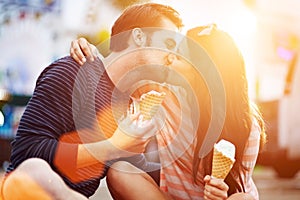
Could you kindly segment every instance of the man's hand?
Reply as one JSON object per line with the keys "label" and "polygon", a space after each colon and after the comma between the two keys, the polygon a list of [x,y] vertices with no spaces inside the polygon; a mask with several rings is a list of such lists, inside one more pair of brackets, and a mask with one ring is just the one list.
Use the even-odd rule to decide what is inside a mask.
{"label": "man's hand", "polygon": [[217,179],[207,175],[204,179],[205,184],[204,195],[204,199],[213,200],[223,200],[227,199],[227,192],[229,188],[227,184],[221,179]]}
{"label": "man's hand", "polygon": [[118,128],[113,135],[109,140],[111,144],[120,150],[120,156],[130,156],[135,153],[141,153],[145,151],[146,146],[150,140],[150,138],[156,134],[159,129],[157,124],[154,119],[148,120],[143,121],[143,116],[139,114],[134,115],[128,114],[119,124]]}
{"label": "man's hand", "polygon": [[86,58],[86,57],[92,61],[97,57],[98,53],[98,51],[96,47],[88,42],[85,38],[78,38],[80,39],[73,40],[71,43],[70,54],[73,59],[78,63],[81,65],[82,65],[87,61]]}

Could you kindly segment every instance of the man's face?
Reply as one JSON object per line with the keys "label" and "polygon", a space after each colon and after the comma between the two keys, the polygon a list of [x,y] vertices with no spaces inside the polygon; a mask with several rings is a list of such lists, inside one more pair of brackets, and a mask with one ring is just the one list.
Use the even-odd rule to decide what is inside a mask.
{"label": "man's face", "polygon": [[153,47],[162,48],[160,49],[171,51],[177,51],[178,44],[180,43],[183,37],[179,32],[179,31],[175,24],[171,21],[169,19],[163,18],[161,23],[161,27],[160,27],[151,34],[148,35],[147,44],[148,46]]}
{"label": "man's face", "polygon": [[[154,31],[150,34],[148,34],[147,46],[158,49],[149,57],[149,63],[153,63],[153,60],[156,60],[156,64],[163,65],[169,69],[168,76],[165,81],[171,84],[176,85],[181,85],[184,78],[187,82],[194,81],[194,73],[196,73],[192,65],[185,60],[185,55],[188,54],[188,51],[184,45],[182,45],[185,36],[180,33],[175,25],[170,21],[170,20],[166,19],[162,21],[162,26],[158,29]],[[184,53],[179,51],[187,51]]]}
{"label": "man's face", "polygon": [[179,45],[184,36],[180,34],[178,29],[175,24],[171,21],[166,18],[162,20],[160,27],[150,28],[144,28],[142,29],[146,37],[146,41],[143,45],[138,48],[132,42],[132,46],[122,53],[122,56],[115,60],[113,65],[118,67],[114,70],[110,70],[111,79],[115,80],[115,84],[122,91],[126,90],[137,82],[141,80],[151,80],[159,82],[165,82],[168,75],[169,67],[171,66],[168,58],[170,54],[176,54]]}

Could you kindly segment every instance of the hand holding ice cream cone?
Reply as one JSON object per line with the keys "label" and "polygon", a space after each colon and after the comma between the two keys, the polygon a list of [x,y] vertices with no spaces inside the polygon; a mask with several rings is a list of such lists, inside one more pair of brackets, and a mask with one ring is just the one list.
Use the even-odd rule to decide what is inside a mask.
{"label": "hand holding ice cream cone", "polygon": [[164,92],[159,92],[152,90],[152,91],[145,93],[138,99],[136,99],[132,98],[133,102],[130,105],[128,113],[129,116],[134,116],[139,115],[138,119],[140,120],[135,120],[134,123],[137,127],[143,126],[143,124],[148,123],[150,122],[155,124],[155,130],[157,131],[151,131],[150,130],[148,134],[143,135],[143,137],[150,137],[156,134],[152,134],[155,133],[162,128],[164,122],[160,119],[154,119],[154,115],[158,112],[159,108],[163,101],[166,95]]}

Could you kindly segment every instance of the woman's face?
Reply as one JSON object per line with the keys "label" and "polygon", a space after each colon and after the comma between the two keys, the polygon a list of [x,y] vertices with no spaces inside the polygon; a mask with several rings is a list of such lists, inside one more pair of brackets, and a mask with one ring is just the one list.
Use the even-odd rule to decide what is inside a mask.
{"label": "woman's face", "polygon": [[169,69],[168,77],[166,82],[173,85],[183,86],[187,84],[191,85],[190,86],[190,87],[194,87],[196,83],[196,78],[199,77],[197,70],[195,69],[193,65],[184,58],[180,56],[172,54],[173,55],[169,55],[169,57],[172,57],[172,62],[168,65]]}

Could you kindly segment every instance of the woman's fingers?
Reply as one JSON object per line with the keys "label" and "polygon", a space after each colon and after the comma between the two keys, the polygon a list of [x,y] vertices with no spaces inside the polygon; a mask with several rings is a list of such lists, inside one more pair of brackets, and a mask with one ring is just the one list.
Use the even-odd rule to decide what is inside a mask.
{"label": "woman's fingers", "polygon": [[94,61],[94,57],[91,47],[90,43],[84,38],[79,38],[78,41],[80,47],[83,54],[87,57],[92,61]]}
{"label": "woman's fingers", "polygon": [[73,40],[71,43],[70,54],[73,59],[78,63],[81,65],[83,65],[84,64],[86,60],[80,49],[79,45],[77,40]]}
{"label": "woman's fingers", "polygon": [[210,177],[211,176],[206,176],[204,179],[205,183],[204,198],[207,199],[216,200],[220,200],[227,199],[227,192],[229,188],[228,186],[223,180]]}
{"label": "woman's fingers", "polygon": [[101,59],[102,58],[104,57],[100,54],[99,53],[97,48],[95,48],[97,47],[92,44],[89,44],[90,49],[92,53],[92,57],[95,58],[97,58],[98,55]]}
{"label": "woman's fingers", "polygon": [[208,184],[205,186],[204,195],[208,198],[206,199],[221,200],[227,199],[227,191],[223,190],[219,190],[221,189],[215,187]]}
{"label": "woman's fingers", "polygon": [[81,65],[83,65],[86,61],[86,57],[90,59],[91,61],[95,61],[94,60],[97,55],[93,52],[97,52],[97,51],[96,47],[91,44],[84,38],[78,38],[80,39],[73,40],[71,43],[70,54],[73,59],[78,63]]}

